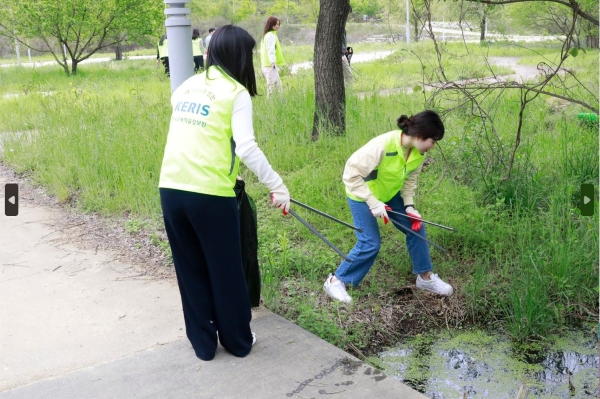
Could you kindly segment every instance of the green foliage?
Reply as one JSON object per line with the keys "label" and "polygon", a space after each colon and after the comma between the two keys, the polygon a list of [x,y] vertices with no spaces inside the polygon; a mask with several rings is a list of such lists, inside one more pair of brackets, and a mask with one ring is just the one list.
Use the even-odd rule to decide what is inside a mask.
{"label": "green foliage", "polygon": [[296,323],[301,327],[335,345],[343,346],[345,339],[345,332],[343,328],[337,324],[336,316],[326,309],[319,308],[309,305],[301,305],[299,308],[299,313],[296,319]]}
{"label": "green foliage", "polygon": [[[132,43],[137,42],[147,35],[155,34],[162,23],[164,4],[149,0],[102,0],[98,1],[84,0],[66,0],[58,2],[50,0],[42,0],[34,2],[24,2],[13,0],[7,0],[5,5],[11,12],[0,21],[0,27],[10,34],[14,33],[20,37],[33,38],[43,38],[46,47],[37,50],[52,53],[67,74],[77,72],[77,63],[87,58],[101,49],[120,43]],[[67,56],[63,57],[63,45],[67,50]],[[71,61],[70,73],[67,58]]]}
{"label": "green foliage", "polygon": [[359,16],[366,15],[369,17],[374,17],[380,14],[383,8],[377,1],[369,0],[355,0],[351,2],[353,10],[353,15],[357,15]]}
{"label": "green foliage", "polygon": [[[36,140],[19,141],[18,136],[3,142],[8,150],[7,155],[21,172],[31,171],[35,180],[48,185],[51,191],[62,201],[75,201],[83,210],[93,210],[106,214],[128,210],[135,214],[151,214],[159,210],[159,203],[156,197],[156,184],[168,121],[165,112],[168,101],[168,80],[156,83],[160,71],[141,67],[138,63],[123,61],[110,70],[95,66],[90,68],[96,72],[90,81],[87,71],[73,78],[62,78],[50,69],[46,68],[39,71],[40,86],[46,93],[30,93],[4,103],[0,120],[8,122],[2,128],[14,132],[29,132]],[[16,112],[20,106],[28,106],[29,113]],[[151,79],[153,87],[140,91]],[[130,76],[125,80],[120,82],[118,76]],[[14,111],[19,117],[7,117]],[[144,114],[139,120],[131,116]]]}

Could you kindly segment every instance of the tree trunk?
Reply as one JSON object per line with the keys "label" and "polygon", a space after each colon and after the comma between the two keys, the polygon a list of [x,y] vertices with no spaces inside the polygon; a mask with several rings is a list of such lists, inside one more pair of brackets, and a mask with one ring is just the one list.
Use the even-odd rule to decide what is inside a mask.
{"label": "tree trunk", "polygon": [[123,53],[122,48],[120,43],[117,43],[116,47],[115,48],[115,60],[118,61],[123,60]]}
{"label": "tree trunk", "polygon": [[419,26],[420,22],[418,17],[417,16],[416,12],[414,12],[412,16],[413,26],[414,31],[413,34],[413,38],[414,42],[419,42],[420,32],[420,28]]}
{"label": "tree trunk", "polygon": [[484,42],[485,40],[486,29],[487,19],[487,11],[484,11],[483,15],[480,22],[480,42]]}
{"label": "tree trunk", "polygon": [[72,59],[71,71],[71,75],[76,75],[77,73],[78,60]]}
{"label": "tree trunk", "polygon": [[315,107],[312,137],[313,142],[318,140],[320,132],[331,130],[334,134],[343,135],[345,131],[345,91],[342,66],[342,43],[346,21],[349,11],[349,0],[321,0],[315,38],[314,57],[315,91]]}

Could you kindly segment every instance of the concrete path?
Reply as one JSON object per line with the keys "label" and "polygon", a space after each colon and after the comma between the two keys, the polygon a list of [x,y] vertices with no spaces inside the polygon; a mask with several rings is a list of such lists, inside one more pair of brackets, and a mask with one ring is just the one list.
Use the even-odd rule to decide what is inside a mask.
{"label": "concrete path", "polygon": [[[50,61],[21,62],[20,66],[27,67],[37,67],[55,65],[59,64],[54,60]],[[88,64],[92,63],[109,62],[115,59],[111,57],[95,57],[93,58],[89,58],[80,62],[79,64]],[[145,55],[143,56],[129,56],[125,59],[137,60],[146,59],[156,59],[156,56],[152,55]],[[0,64],[0,67],[13,67],[18,65],[15,62],[10,64]],[[70,65],[70,60],[68,62]]]}
{"label": "concrete path", "polygon": [[[451,82],[438,82],[424,87],[424,90],[429,91],[439,88],[446,87],[451,87],[455,85],[478,84],[491,84],[507,82],[525,83],[534,79],[541,74],[536,65],[520,65],[519,62],[522,57],[488,57],[489,64],[495,66],[505,66],[512,69],[514,73],[507,75],[499,75],[480,78],[464,79]],[[386,96],[403,93],[408,94],[413,93],[413,87],[404,87],[402,88],[395,88],[383,89],[376,92],[360,92],[354,93],[361,99],[372,96],[376,93],[380,96]],[[564,71],[559,73],[564,75]]]}
{"label": "concrete path", "polygon": [[[26,189],[21,192],[18,217],[0,216],[0,399],[17,398],[83,399],[88,398],[224,398],[257,399],[290,397],[314,398],[335,393],[335,398],[395,398],[416,399],[424,396],[279,316],[261,308],[255,310],[252,325],[258,340],[250,355],[243,359],[233,357],[220,346],[214,361],[206,362],[197,359],[185,334],[178,289],[174,281],[140,278],[135,266],[114,260],[114,254],[106,251],[84,250],[72,244],[78,234],[75,227],[66,229],[59,221],[64,210],[34,204]],[[4,184],[10,182],[5,168],[0,168],[0,199],[4,204]]]}
{"label": "concrete path", "polygon": [[[353,64],[358,63],[381,59],[385,58],[392,54],[395,51],[389,50],[384,50],[382,51],[371,52],[365,53],[357,53],[353,54],[351,61]],[[312,69],[313,65],[313,61],[306,61],[308,62],[297,63],[290,66],[291,73],[293,74],[297,72],[302,69]]]}

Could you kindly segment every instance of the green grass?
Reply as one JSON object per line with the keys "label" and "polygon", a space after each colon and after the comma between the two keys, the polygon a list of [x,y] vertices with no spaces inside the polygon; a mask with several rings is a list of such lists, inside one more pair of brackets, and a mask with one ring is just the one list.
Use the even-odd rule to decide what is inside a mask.
{"label": "green grass", "polygon": [[[424,218],[457,228],[457,234],[428,227],[430,239],[451,251],[451,257],[431,250],[436,272],[454,283],[458,297],[464,298],[470,321],[481,324],[501,322],[516,340],[538,339],[566,325],[593,318],[598,305],[598,217],[582,217],[577,210],[579,184],[598,183],[598,131],[578,124],[576,114],[584,109],[572,104],[554,110],[541,96],[529,106],[511,178],[501,183],[514,138],[519,101],[518,93],[507,91],[500,98],[486,100],[498,132],[495,138],[487,137],[481,122],[460,106],[445,116],[446,135],[439,148],[429,154],[434,161],[421,175],[417,199],[418,207]],[[76,76],[67,77],[59,67],[0,68],[0,134],[4,149],[1,162],[46,187],[56,198],[83,211],[118,217],[127,211],[131,217],[123,222],[128,230],[137,231],[157,225],[141,221],[161,219],[157,185],[170,114],[170,84],[152,60],[126,61],[81,66]],[[259,145],[296,199],[351,223],[340,174],[349,155],[370,139],[394,128],[398,115],[415,113],[425,108],[421,94],[375,95],[360,100],[353,92],[412,86],[419,77],[419,62],[399,44],[391,59],[356,65],[361,74],[347,101],[347,132],[343,137],[323,133],[317,142],[311,141],[314,100],[312,72],[283,76],[286,103],[268,101],[263,94],[253,99],[256,137]],[[240,168],[258,208],[260,256],[265,304],[334,344],[363,346],[376,326],[350,322],[352,315],[383,292],[391,293],[400,286],[414,284],[403,236],[389,226],[382,227],[382,250],[374,266],[362,285],[351,292],[357,305],[349,309],[323,301],[322,282],[338,265],[341,258],[290,216],[285,218],[268,203],[268,192],[245,167]],[[461,45],[447,46],[450,61],[446,72],[450,78],[473,77],[484,73],[485,67],[474,55],[479,46],[471,46],[469,56]],[[298,208],[298,212],[346,254],[356,242],[352,230]],[[581,55],[571,60],[573,67],[585,71],[597,67],[597,56]],[[306,47],[285,46],[294,62],[307,60],[313,53]],[[419,43],[410,49],[432,65],[431,44]],[[598,88],[597,75],[582,74],[586,86]],[[512,54],[495,44],[485,48],[492,55]],[[558,49],[537,44],[539,51],[556,54]],[[258,72],[259,90],[264,93],[264,80]],[[355,46],[366,52],[374,48]]]}

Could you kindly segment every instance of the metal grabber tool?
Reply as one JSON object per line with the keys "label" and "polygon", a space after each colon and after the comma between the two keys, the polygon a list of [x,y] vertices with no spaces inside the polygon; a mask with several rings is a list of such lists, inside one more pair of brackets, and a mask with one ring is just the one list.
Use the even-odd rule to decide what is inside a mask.
{"label": "metal grabber tool", "polygon": [[[331,248],[348,262],[352,262],[344,253],[321,234],[311,225],[302,218],[294,211],[290,208],[289,213],[293,216],[299,221],[313,233],[323,241]],[[327,218],[335,221],[345,226],[353,229],[362,232],[362,229],[342,221],[332,216],[325,213],[300,202],[293,199],[290,199],[291,202],[307,209]]]}
{"label": "metal grabber tool", "polygon": [[338,248],[322,235],[311,225],[294,212],[291,208],[288,212],[304,225],[314,234],[318,237],[323,241],[335,251],[346,260],[351,263],[351,260]]}
{"label": "metal grabber tool", "polygon": [[[429,244],[433,246],[442,251],[447,253],[447,250],[440,246],[428,240],[410,229],[403,226],[391,218],[388,219],[393,222],[393,224],[406,233],[410,233],[425,241]],[[389,210],[386,212],[390,212]]]}
{"label": "metal grabber tool", "polygon": [[290,199],[291,202],[305,208],[314,212],[320,215],[335,221],[347,227],[349,227],[362,233],[362,229],[347,223],[314,208],[300,202],[291,198]]}
{"label": "metal grabber tool", "polygon": [[448,230],[455,232],[457,231],[456,229],[439,224],[421,219],[414,218],[409,215],[395,211],[388,209],[385,210],[389,213],[396,214],[402,216],[404,216],[412,220],[418,220],[424,223],[428,224]]}

